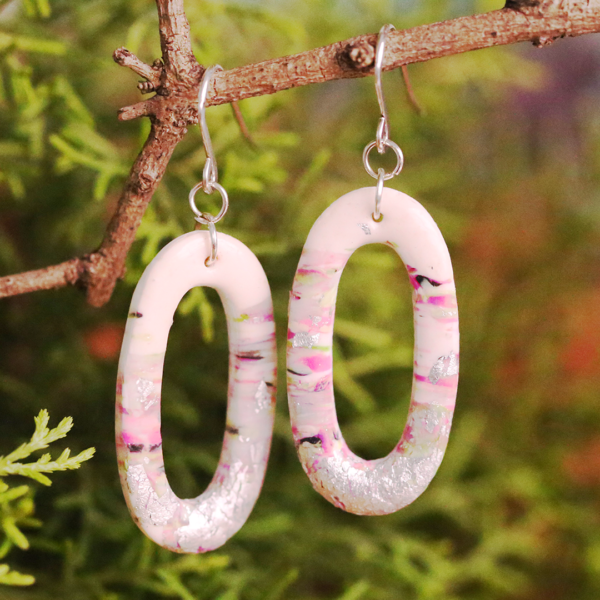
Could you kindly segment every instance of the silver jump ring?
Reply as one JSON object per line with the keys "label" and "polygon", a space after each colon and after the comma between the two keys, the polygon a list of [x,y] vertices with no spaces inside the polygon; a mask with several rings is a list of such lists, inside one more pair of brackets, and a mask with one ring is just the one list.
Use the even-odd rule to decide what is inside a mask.
{"label": "silver jump ring", "polygon": [[195,220],[200,223],[205,225],[214,224],[221,220],[227,211],[228,210],[229,202],[228,195],[226,191],[219,183],[215,182],[211,183],[212,188],[220,193],[222,200],[222,207],[218,214],[214,217],[208,213],[201,212],[197,207],[195,201],[195,195],[201,188],[204,192],[204,181],[201,181],[192,188],[188,196],[190,206],[195,216]]}
{"label": "silver jump ring", "polygon": [[[389,173],[384,173],[383,179],[388,180],[399,174],[403,168],[404,160],[402,151],[396,143],[390,140],[384,141],[384,147],[391,148],[395,153],[397,161],[395,168]],[[365,169],[369,175],[375,179],[379,179],[379,174],[374,171],[370,164],[369,157],[370,151],[377,147],[377,142],[373,141],[366,146],[363,152],[363,162]]]}
{"label": "silver jump ring", "polygon": [[218,246],[218,242],[216,229],[214,221],[208,221],[208,228],[211,244],[211,253],[209,257],[205,261],[205,265],[208,267],[212,266],[216,262],[217,258]]}
{"label": "silver jump ring", "polygon": [[383,168],[379,168],[378,173],[376,190],[375,205],[375,210],[372,215],[373,221],[380,222],[384,216],[381,213],[381,203],[385,177],[385,172]]}

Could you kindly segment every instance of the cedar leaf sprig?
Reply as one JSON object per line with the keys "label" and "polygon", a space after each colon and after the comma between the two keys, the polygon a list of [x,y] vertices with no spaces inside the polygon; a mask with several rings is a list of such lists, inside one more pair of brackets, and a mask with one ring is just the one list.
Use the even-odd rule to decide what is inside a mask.
{"label": "cedar leaf sprig", "polygon": [[[48,452],[34,462],[21,462],[30,457],[34,452],[45,449],[54,442],[66,436],[73,426],[72,417],[66,417],[53,429],[48,428],[49,418],[48,411],[44,409],[34,418],[35,430],[29,442],[23,444],[6,456],[0,456],[0,560],[6,556],[14,545],[25,551],[31,545],[20,527],[38,527],[42,524],[33,517],[34,510],[33,493],[28,485],[12,487],[2,479],[7,476],[18,475],[27,477],[48,486],[52,483],[47,474],[61,471],[77,469],[94,455],[96,448],[89,448],[71,458],[70,449],[65,449],[55,461]],[[10,569],[9,565],[0,563],[0,585],[25,586],[33,584],[35,580],[31,575],[26,575]]]}

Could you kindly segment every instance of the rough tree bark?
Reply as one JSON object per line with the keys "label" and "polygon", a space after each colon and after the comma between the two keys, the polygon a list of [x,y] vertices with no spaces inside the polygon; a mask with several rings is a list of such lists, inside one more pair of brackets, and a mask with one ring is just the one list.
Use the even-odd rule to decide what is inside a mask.
{"label": "rough tree bark", "polygon": [[[45,268],[0,278],[0,298],[34,291],[76,285],[86,290],[88,303],[100,307],[109,300],[117,280],[123,275],[125,260],[145,211],[164,174],[174,149],[185,134],[189,125],[197,123],[197,94],[204,67],[198,64],[192,52],[189,27],[182,0],[157,0],[162,59],[148,66],[123,47],[115,51],[114,60],[146,79],[138,86],[143,93],[155,92],[154,97],[119,111],[121,121],[148,116],[151,121],[150,135],[131,169],[116,209],[98,249],[90,254]],[[527,41],[542,47],[559,38],[576,36],[600,31],[600,0],[507,0],[504,9],[390,33],[382,68],[389,70],[408,64],[488,47]],[[365,77],[372,74],[376,33],[357,37],[305,52],[217,73],[209,87],[207,105],[221,104],[310,84],[345,78]]]}

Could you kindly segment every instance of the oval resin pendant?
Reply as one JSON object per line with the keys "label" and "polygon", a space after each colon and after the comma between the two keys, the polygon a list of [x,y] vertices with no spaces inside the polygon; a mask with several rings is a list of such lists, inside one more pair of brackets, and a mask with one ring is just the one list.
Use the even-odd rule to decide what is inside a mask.
{"label": "oval resin pendant", "polygon": [[[288,398],[294,439],[300,460],[315,489],[336,506],[355,514],[376,515],[392,513],[414,501],[426,488],[441,463],[448,440],[455,403],[458,380],[459,340],[456,295],[450,257],[441,232],[424,207],[407,195],[384,187],[381,208],[383,218],[378,223],[372,218],[377,188],[371,187],[349,192],[327,208],[312,227],[303,250],[290,296],[287,353]],[[336,297],[341,275],[349,258],[358,247],[379,242],[394,249],[405,264],[413,290],[414,328],[414,365],[412,395],[406,425],[399,442],[387,457],[368,461],[356,456],[346,445],[337,420],[334,396],[332,350]],[[378,293],[366,289],[363,293]]]}
{"label": "oval resin pendant", "polygon": [[[162,249],[146,269],[135,290],[128,318],[119,365],[116,412],[116,436],[119,471],[124,494],[132,516],[144,533],[158,544],[175,552],[204,552],[221,546],[241,527],[251,512],[262,486],[270,447],[274,416],[276,369],[275,331],[270,290],[264,271],[254,254],[238,240],[224,234],[218,234],[219,252],[217,261],[210,267],[205,266],[205,259],[210,256],[211,242],[207,231],[193,231],[177,238]],[[175,310],[184,294],[194,286],[208,286],[216,289],[224,306],[229,338],[229,377],[227,423],[220,460],[212,481],[204,493],[194,499],[179,499],[170,488],[164,468],[161,432],[161,386],[167,341]]]}

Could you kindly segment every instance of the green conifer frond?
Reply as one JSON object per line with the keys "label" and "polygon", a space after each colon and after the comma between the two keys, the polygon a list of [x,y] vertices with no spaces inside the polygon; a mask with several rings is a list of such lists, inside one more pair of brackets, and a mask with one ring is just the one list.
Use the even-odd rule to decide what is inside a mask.
{"label": "green conifer frond", "polygon": [[48,429],[49,415],[44,408],[35,419],[36,427],[30,441],[21,445],[14,451],[5,457],[0,457],[0,477],[8,475],[22,475],[33,479],[45,485],[51,485],[51,479],[41,474],[75,469],[79,468],[82,462],[90,459],[95,453],[95,448],[90,448],[73,457],[70,457],[70,449],[65,449],[55,462],[51,460],[51,455],[46,453],[33,463],[24,464],[19,461],[28,457],[34,452],[46,448],[53,442],[65,437],[74,424],[71,417],[64,418],[55,429]]}
{"label": "green conifer frond", "polygon": [[[73,426],[73,421],[70,416],[61,420],[57,427],[49,429],[49,412],[44,409],[34,418],[35,430],[29,442],[22,444],[15,450],[6,456],[0,456],[0,477],[11,475],[19,475],[27,477],[45,485],[51,485],[51,480],[44,473],[77,469],[85,461],[90,459],[95,453],[95,448],[88,448],[72,458],[70,448],[65,448],[55,461],[49,453],[44,454],[34,462],[26,463],[20,462],[35,452],[46,448],[52,443],[66,436]],[[12,487],[0,478],[0,558],[4,557],[14,545],[25,551],[31,545],[20,527],[33,527],[40,526],[40,522],[33,518],[34,506],[30,487],[26,485]],[[27,586],[35,582],[34,577],[10,570],[9,565],[4,564],[0,566],[0,585]]]}

